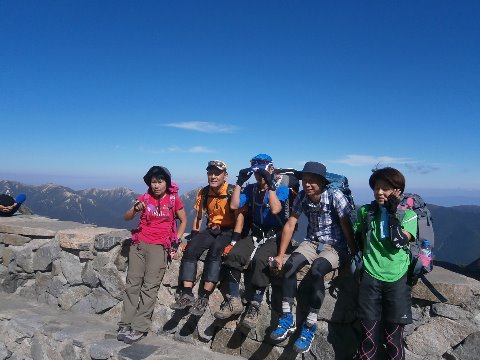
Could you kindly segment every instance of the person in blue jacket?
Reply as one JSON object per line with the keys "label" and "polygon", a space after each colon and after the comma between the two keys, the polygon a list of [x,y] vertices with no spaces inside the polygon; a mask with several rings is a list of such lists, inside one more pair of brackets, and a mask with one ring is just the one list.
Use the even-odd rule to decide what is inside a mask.
{"label": "person in blue jacket", "polygon": [[[270,282],[270,273],[269,258],[276,255],[283,225],[287,221],[285,207],[289,197],[289,188],[284,185],[277,186],[275,179],[273,160],[268,154],[258,154],[250,160],[250,167],[240,170],[231,201],[231,209],[237,209],[247,205],[248,209],[245,218],[245,223],[250,225],[249,234],[238,241],[226,256],[224,263],[224,268],[226,273],[228,288],[225,301],[219,310],[213,315],[219,319],[225,319],[243,313],[243,307],[239,292],[239,286],[242,270],[249,264],[248,269],[251,280],[250,284],[253,295],[241,324],[250,330],[256,326],[259,309],[263,299],[265,291]],[[250,178],[253,173],[256,182],[245,186],[242,191],[242,186]]]}

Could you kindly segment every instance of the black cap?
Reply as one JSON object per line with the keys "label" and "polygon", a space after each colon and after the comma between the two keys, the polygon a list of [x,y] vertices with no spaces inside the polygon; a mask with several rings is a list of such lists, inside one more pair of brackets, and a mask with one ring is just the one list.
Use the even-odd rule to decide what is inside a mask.
{"label": "black cap", "polygon": [[4,194],[0,194],[0,205],[5,206],[11,206],[15,203],[15,199],[12,197],[8,195]]}
{"label": "black cap", "polygon": [[167,188],[171,186],[171,175],[168,169],[164,167],[160,166],[152,166],[148,171],[143,178],[144,182],[149,186],[150,186],[152,177],[162,176],[165,180],[167,184]]}

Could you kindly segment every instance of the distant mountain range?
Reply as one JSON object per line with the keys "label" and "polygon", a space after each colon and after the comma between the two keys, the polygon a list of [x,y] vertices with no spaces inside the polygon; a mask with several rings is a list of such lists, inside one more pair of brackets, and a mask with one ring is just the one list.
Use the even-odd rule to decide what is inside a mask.
{"label": "distant mountain range", "polygon": [[[27,196],[26,206],[36,214],[62,220],[67,220],[107,227],[132,229],[136,226],[136,219],[129,222],[123,221],[123,214],[140,194],[126,188],[118,188],[106,190],[100,189],[92,189],[76,191],[64,186],[52,184],[33,186],[11,181],[0,180],[0,192],[4,192],[7,188],[14,195],[24,192]],[[467,205],[447,207],[428,204],[434,220],[435,238],[435,256],[436,260],[459,264],[467,265],[480,258],[480,206]],[[181,195],[188,217],[187,233],[190,229],[195,215],[194,206],[198,189],[194,189],[187,193]],[[295,238],[300,241],[306,233],[306,222],[302,216]]]}

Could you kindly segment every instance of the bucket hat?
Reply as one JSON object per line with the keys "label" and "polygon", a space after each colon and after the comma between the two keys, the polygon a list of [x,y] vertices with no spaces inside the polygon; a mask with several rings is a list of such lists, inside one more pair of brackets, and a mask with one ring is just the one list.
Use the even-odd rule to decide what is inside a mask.
{"label": "bucket hat", "polygon": [[303,170],[297,173],[300,180],[302,178],[304,173],[308,173],[317,175],[322,176],[325,180],[327,185],[331,182],[327,180],[326,175],[326,167],[321,163],[312,161],[308,161],[310,162],[305,163]]}
{"label": "bucket hat", "polygon": [[169,171],[166,167],[160,166],[152,166],[144,176],[143,179],[147,186],[150,186],[152,177],[163,176],[167,184],[167,188],[171,186],[171,175]]}

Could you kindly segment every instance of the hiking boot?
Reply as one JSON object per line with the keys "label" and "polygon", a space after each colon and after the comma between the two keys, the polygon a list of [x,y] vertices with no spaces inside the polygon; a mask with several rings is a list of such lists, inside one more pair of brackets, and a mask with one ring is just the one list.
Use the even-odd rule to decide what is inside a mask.
{"label": "hiking boot", "polygon": [[174,310],[182,310],[195,304],[195,297],[192,295],[186,294],[182,294],[174,303],[170,305],[170,308]]}
{"label": "hiking boot", "polygon": [[192,307],[190,308],[189,313],[195,316],[202,316],[208,306],[209,300],[207,297],[200,297],[195,300],[195,301]]}
{"label": "hiking boot", "polygon": [[143,332],[135,330],[131,330],[125,337],[124,342],[128,344],[132,344],[140,340],[147,335],[147,332]]}
{"label": "hiking boot", "polygon": [[256,327],[260,305],[259,303],[255,302],[251,302],[247,309],[246,315],[245,316],[242,322],[242,325],[248,329],[252,329]]}
{"label": "hiking boot", "polygon": [[296,331],[296,326],[293,314],[290,312],[288,313],[283,313],[279,319],[277,327],[270,335],[270,339],[277,341],[281,341],[285,339],[292,333]]}
{"label": "hiking boot", "polygon": [[120,341],[124,341],[126,336],[130,333],[131,329],[131,327],[130,326],[122,325],[123,326],[119,326],[117,333],[117,340]]}
{"label": "hiking boot", "polygon": [[217,319],[226,319],[232,316],[236,315],[240,315],[243,311],[243,305],[241,301],[240,297],[237,297],[227,296],[224,302],[220,305],[220,310],[214,313],[214,317]]}
{"label": "hiking boot", "polygon": [[314,338],[317,327],[316,324],[308,327],[307,323],[303,323],[302,330],[300,335],[298,339],[295,341],[294,346],[294,350],[298,353],[304,353],[310,350],[312,342]]}

